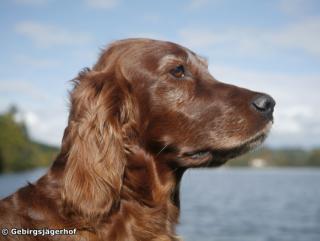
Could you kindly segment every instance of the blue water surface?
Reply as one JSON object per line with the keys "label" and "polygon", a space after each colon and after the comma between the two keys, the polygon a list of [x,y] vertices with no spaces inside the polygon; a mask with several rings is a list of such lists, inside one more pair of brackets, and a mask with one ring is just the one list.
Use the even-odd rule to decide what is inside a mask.
{"label": "blue water surface", "polygon": [[[286,168],[282,169],[260,169],[238,168],[219,168],[217,169],[197,169],[187,171],[183,177],[181,189],[181,217],[177,232],[187,241],[320,241],[320,169],[307,169],[303,168],[295,169]],[[45,171],[44,169],[37,169],[32,171],[15,174],[8,174],[0,175],[0,197],[5,197],[19,187],[25,185],[27,181],[32,182],[41,176]]]}

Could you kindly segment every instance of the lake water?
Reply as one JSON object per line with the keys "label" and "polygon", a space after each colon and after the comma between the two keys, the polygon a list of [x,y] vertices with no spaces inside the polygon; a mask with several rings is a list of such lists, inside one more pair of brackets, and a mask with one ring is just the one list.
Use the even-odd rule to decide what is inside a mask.
{"label": "lake water", "polygon": [[[187,241],[316,241],[320,241],[320,169],[274,169],[220,168],[214,169],[189,170],[185,174],[182,181],[181,204],[181,220],[177,231]],[[29,172],[0,176],[0,196],[4,197],[18,187],[23,185],[28,181],[33,181],[43,174],[44,170],[40,169]]]}

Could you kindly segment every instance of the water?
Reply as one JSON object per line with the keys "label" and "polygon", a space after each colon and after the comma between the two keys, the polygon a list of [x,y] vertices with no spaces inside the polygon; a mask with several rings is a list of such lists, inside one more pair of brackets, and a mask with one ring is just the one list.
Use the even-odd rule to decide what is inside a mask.
{"label": "water", "polygon": [[266,169],[262,170],[252,169],[223,169],[211,170],[205,169],[203,170],[192,170],[183,177],[182,186],[182,197],[181,224],[178,230],[187,241],[199,240],[226,241],[320,241],[320,169]]}
{"label": "water", "polygon": [[[189,170],[182,179],[181,206],[181,217],[178,232],[187,241],[316,241],[320,241],[320,169],[232,169],[221,168],[215,169]],[[4,197],[20,186],[25,185],[27,181],[34,181],[45,172],[42,168],[29,172],[0,176],[0,197]]]}
{"label": "water", "polygon": [[25,186],[29,182],[34,182],[46,172],[46,169],[44,169],[38,168],[40,169],[36,169],[29,171],[19,173],[9,174],[4,174],[0,175],[0,198],[6,197],[8,195],[14,192],[19,188]]}

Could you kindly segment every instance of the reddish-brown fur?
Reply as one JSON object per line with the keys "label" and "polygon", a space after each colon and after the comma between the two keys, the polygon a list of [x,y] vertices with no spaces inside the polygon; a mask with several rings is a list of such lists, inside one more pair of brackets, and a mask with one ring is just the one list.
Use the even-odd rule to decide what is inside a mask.
{"label": "reddish-brown fur", "polygon": [[[228,159],[245,152],[258,144],[265,138],[272,120],[253,109],[250,103],[259,93],[218,82],[209,74],[205,61],[189,50],[174,43],[143,39],[129,39],[115,42],[103,53],[97,63],[92,69],[81,72],[75,81],[75,87],[71,94],[71,106],[68,124],[64,134],[60,153],[47,174],[34,183],[22,188],[12,195],[2,200],[0,204],[0,228],[77,228],[76,235],[66,236],[0,236],[0,240],[108,240],[113,241],[128,240],[145,241],[156,240],[160,241],[179,240],[175,233],[175,226],[178,221],[179,209],[179,185],[183,173],[188,167],[217,166],[222,164]],[[172,76],[172,70],[181,65],[185,67],[185,75],[182,79]]]}

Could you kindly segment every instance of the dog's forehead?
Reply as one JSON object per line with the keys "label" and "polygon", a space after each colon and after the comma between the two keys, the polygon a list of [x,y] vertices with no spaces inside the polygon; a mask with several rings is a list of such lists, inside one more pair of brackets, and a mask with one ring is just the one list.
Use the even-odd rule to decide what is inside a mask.
{"label": "dog's forehead", "polygon": [[190,50],[187,48],[174,43],[168,42],[166,42],[167,46],[167,51],[164,51],[164,53],[159,61],[163,64],[165,62],[177,60],[178,62],[179,60],[185,62],[195,65],[201,65],[206,67],[209,65],[208,64],[207,60],[203,57]]}
{"label": "dog's forehead", "polygon": [[182,54],[170,53],[165,54],[160,58],[159,63],[159,68],[161,68],[169,63],[179,62],[182,63],[186,63],[195,66],[208,68],[208,63],[206,59],[203,57],[198,55],[191,51],[187,49],[185,49],[184,52],[186,54],[180,55]]}
{"label": "dog's forehead", "polygon": [[208,64],[206,59],[200,56],[189,49],[176,43],[165,41],[149,39],[129,39],[116,42],[116,46],[121,47],[118,49],[125,48],[129,51],[122,52],[127,60],[128,55],[134,56],[130,59],[133,60],[137,63],[143,63],[145,67],[147,66],[151,66],[150,69],[160,69],[164,68],[169,65],[177,63],[190,65],[196,68],[203,69],[208,69]]}

